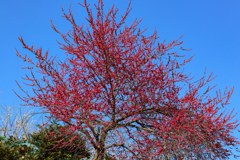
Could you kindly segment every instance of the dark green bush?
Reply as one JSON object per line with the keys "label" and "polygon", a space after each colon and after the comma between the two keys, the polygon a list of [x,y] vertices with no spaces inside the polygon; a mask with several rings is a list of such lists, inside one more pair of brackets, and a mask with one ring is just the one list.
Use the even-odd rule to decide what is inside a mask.
{"label": "dark green bush", "polygon": [[[33,144],[34,145],[38,148],[35,153],[35,157],[36,155],[38,159],[60,160],[63,159],[71,159],[71,160],[83,158],[88,158],[90,157],[90,153],[86,148],[85,144],[85,140],[84,140],[80,137],[77,139],[72,141],[71,145],[66,147],[60,148],[53,148],[55,149],[51,150],[54,146],[54,145],[59,143],[56,141],[58,141],[64,138],[63,142],[68,142],[70,138],[74,136],[80,134],[75,133],[72,135],[62,136],[58,136],[63,132],[59,130],[61,129],[59,128],[63,127],[55,122],[53,122],[53,123],[42,128],[39,125],[37,126],[40,127],[40,132],[31,134],[29,143]],[[49,136],[51,132],[55,131],[54,137],[51,141]],[[74,144],[78,144],[82,147],[78,147]],[[73,150],[75,152],[70,152]],[[72,147],[71,149],[69,148]]]}
{"label": "dark green bush", "polygon": [[1,160],[13,160],[30,159],[34,159],[35,155],[31,153],[35,152],[34,151],[34,147],[20,140],[16,140],[12,135],[11,137],[7,139],[6,137],[0,136],[0,154]]}

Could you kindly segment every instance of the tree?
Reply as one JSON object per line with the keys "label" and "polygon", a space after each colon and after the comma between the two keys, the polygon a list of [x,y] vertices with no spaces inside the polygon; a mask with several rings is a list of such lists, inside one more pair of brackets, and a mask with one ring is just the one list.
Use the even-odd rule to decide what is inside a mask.
{"label": "tree", "polygon": [[[60,129],[63,127],[55,121],[53,121],[50,125],[43,127],[42,128],[39,124],[38,127],[40,127],[40,131],[36,133],[31,134],[31,139],[29,142],[37,147],[36,153],[33,154],[37,155],[38,160],[39,159],[58,159],[56,160],[65,159],[69,159],[73,160],[74,159],[78,160],[78,159],[87,157],[88,159],[90,156],[89,150],[88,152],[85,146],[80,148],[76,146],[79,146],[77,145],[84,146],[85,140],[81,139],[81,136],[80,136],[76,133],[72,134],[73,135],[68,135],[64,137],[61,136],[62,134]],[[72,137],[76,137],[74,136],[78,135],[78,139],[72,140],[71,144],[67,147],[61,148],[57,148],[51,149],[53,148],[55,143],[57,143],[59,140],[64,139],[63,142],[68,142],[71,138]],[[54,134],[54,139],[50,139],[49,136],[52,132],[56,132]]]}
{"label": "tree", "polygon": [[[22,113],[20,105],[19,106],[18,108],[10,106],[5,105],[5,107],[3,106],[1,106],[0,127],[1,125],[0,130],[2,135],[9,138],[11,136],[12,136],[17,140],[21,139],[25,139],[25,140],[29,139],[29,133],[30,133],[37,130],[36,129],[34,125],[34,121],[30,121],[34,115],[35,113],[29,109],[29,105],[28,107],[24,113]],[[14,113],[15,111],[15,115]]]}
{"label": "tree", "polygon": [[24,113],[22,113],[20,105],[18,108],[10,106],[5,105],[5,107],[1,105],[1,111],[0,109],[1,114],[0,119],[0,129],[1,133],[0,138],[0,155],[1,159],[11,160],[28,159],[26,158],[33,159],[34,157],[35,156],[31,154],[35,147],[27,142],[29,139],[30,132],[36,131],[36,127],[33,126],[34,121],[30,121],[33,116],[33,115],[37,114],[30,110],[29,105]]}
{"label": "tree", "polygon": [[[73,29],[66,34],[59,32],[51,21],[53,29],[62,36],[64,43],[59,42],[60,48],[68,54],[64,62],[60,61],[56,63],[55,58],[48,57],[48,52],[42,54],[42,48],[36,49],[25,44],[22,37],[18,37],[24,48],[30,51],[35,55],[37,62],[33,62],[27,55],[23,56],[17,51],[17,56],[30,63],[37,68],[39,73],[43,73],[43,78],[39,79],[35,77],[31,66],[25,67],[31,71],[32,78],[26,75],[26,80],[31,82],[35,95],[31,96],[19,86],[26,95],[21,97],[16,93],[26,104],[41,108],[55,116],[57,120],[62,122],[68,127],[62,129],[64,135],[70,135],[77,131],[81,132],[86,140],[96,151],[93,160],[102,160],[106,151],[119,155],[121,159],[154,159],[154,157],[167,155],[182,159],[184,155],[182,151],[190,158],[197,158],[200,152],[204,159],[228,158],[233,153],[225,147],[236,146],[240,144],[230,133],[238,126],[237,121],[230,123],[232,113],[224,115],[225,111],[219,115],[221,108],[227,105],[233,92],[233,88],[227,91],[227,86],[222,97],[220,90],[213,99],[206,94],[215,87],[208,88],[204,94],[199,95],[199,90],[216,77],[211,79],[212,72],[206,80],[205,75],[196,82],[189,82],[193,79],[179,71],[186,63],[190,62],[193,56],[181,63],[181,58],[185,55],[180,55],[176,52],[171,53],[171,49],[178,47],[182,50],[190,51],[182,48],[182,36],[168,44],[156,42],[157,38],[157,30],[149,37],[143,35],[144,30],[137,29],[137,25],[142,21],[135,20],[132,25],[121,30],[126,18],[130,11],[130,2],[126,13],[119,22],[115,22],[118,9],[114,10],[114,5],[108,13],[104,14],[102,0],[98,0],[96,20],[94,19],[91,10],[85,0],[84,5],[88,14],[87,20],[91,29],[83,30],[83,24],[81,27],[77,25],[70,10],[68,15],[62,10],[65,18],[71,23]],[[179,93],[184,88],[177,84],[179,81],[189,86],[184,96],[180,98]],[[68,146],[66,142],[59,142],[56,147]],[[167,58],[167,62],[162,60]]]}

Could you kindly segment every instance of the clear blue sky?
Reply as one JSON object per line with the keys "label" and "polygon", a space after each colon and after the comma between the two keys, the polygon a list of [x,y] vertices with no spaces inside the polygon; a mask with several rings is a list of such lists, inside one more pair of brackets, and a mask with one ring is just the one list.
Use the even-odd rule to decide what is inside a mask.
{"label": "clear blue sky", "polygon": [[[137,0],[133,0],[131,5],[132,9],[125,24],[130,26],[135,19],[143,19],[139,26],[142,30],[148,27],[148,30],[144,33],[148,36],[152,34],[155,28],[156,28],[161,43],[165,38],[167,43],[178,38],[185,33],[183,40],[183,48],[192,48],[192,51],[181,53],[187,55],[186,59],[196,53],[192,61],[185,66],[184,74],[192,73],[196,80],[202,77],[206,66],[207,68],[207,77],[213,70],[213,77],[217,75],[219,76],[208,85],[212,86],[218,84],[210,93],[213,98],[216,94],[215,90],[219,89],[223,92],[226,86],[230,88],[234,86],[234,91],[230,100],[230,104],[225,107],[229,112],[235,107],[234,113],[238,113],[235,119],[240,116],[240,106],[239,102],[240,90],[240,38],[240,1],[238,0],[193,0]],[[32,58],[31,53],[24,49],[17,37],[21,34],[26,44],[36,47],[42,46],[44,51],[49,50],[49,54],[54,56],[57,55],[62,61],[65,56],[59,48],[56,39],[61,41],[61,37],[50,27],[50,17],[57,29],[64,33],[71,29],[71,25],[65,19],[61,17],[62,13],[60,6],[64,8],[65,12],[68,13],[69,5],[72,4],[72,11],[76,21],[80,26],[84,21],[84,28],[89,23],[83,18],[87,16],[84,8],[77,4],[78,2],[83,3],[83,0],[79,1],[75,0],[47,0],[38,1],[28,0],[2,0],[0,3],[0,52],[1,56],[0,61],[0,90],[2,93],[0,96],[0,105],[11,105],[18,106],[22,101],[13,93],[12,88],[18,93],[23,95],[15,81],[16,80],[21,84],[24,89],[28,90],[30,94],[33,94],[30,87],[23,85],[21,77],[25,77],[25,73],[29,75],[29,71],[20,68],[29,65],[16,56],[15,46],[22,55],[28,54]],[[108,11],[113,4],[119,9],[118,18],[125,13],[129,0],[104,0],[105,11]],[[233,132],[236,137],[240,138],[239,132]],[[89,1],[87,3],[98,2],[95,0]],[[35,108],[36,112],[40,111],[39,108]],[[205,91],[206,87],[200,91]],[[93,13],[96,13],[94,9]]]}

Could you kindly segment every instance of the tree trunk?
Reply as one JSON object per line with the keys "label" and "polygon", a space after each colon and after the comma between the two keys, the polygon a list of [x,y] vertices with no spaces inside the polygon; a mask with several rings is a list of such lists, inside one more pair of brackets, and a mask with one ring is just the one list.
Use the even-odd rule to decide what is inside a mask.
{"label": "tree trunk", "polygon": [[99,150],[95,150],[95,154],[93,160],[103,160],[104,158],[104,151],[102,150],[103,151]]}

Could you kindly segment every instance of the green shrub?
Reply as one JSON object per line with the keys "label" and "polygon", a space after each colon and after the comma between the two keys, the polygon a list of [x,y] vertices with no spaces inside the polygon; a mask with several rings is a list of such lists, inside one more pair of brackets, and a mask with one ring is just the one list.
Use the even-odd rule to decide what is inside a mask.
{"label": "green shrub", "polygon": [[[54,146],[54,145],[59,143],[56,141],[58,141],[64,138],[63,142],[68,142],[70,138],[80,134],[75,133],[71,135],[63,136],[59,137],[59,135],[63,132],[59,130],[61,129],[59,128],[63,127],[55,122],[53,122],[53,123],[42,128],[39,125],[37,126],[40,128],[40,132],[31,134],[29,143],[30,143],[36,146],[37,148],[36,152],[34,153],[37,158],[40,159],[47,159],[52,160],[71,159],[71,160],[83,158],[88,158],[90,157],[90,153],[86,148],[85,144],[85,140],[84,140],[80,137],[77,139],[72,141],[71,145],[66,147],[60,148],[53,148],[55,149],[51,150]],[[50,140],[50,132],[52,132],[55,131],[55,134],[54,139]],[[74,144],[78,144],[82,147],[78,147]],[[71,146],[74,149],[70,149]],[[74,152],[70,151],[74,150]]]}
{"label": "green shrub", "polygon": [[0,136],[0,154],[1,160],[15,160],[28,159],[32,159],[34,158],[34,154],[32,154],[34,150],[34,147],[23,142],[24,141],[18,140],[12,136],[8,139],[6,137]]}

